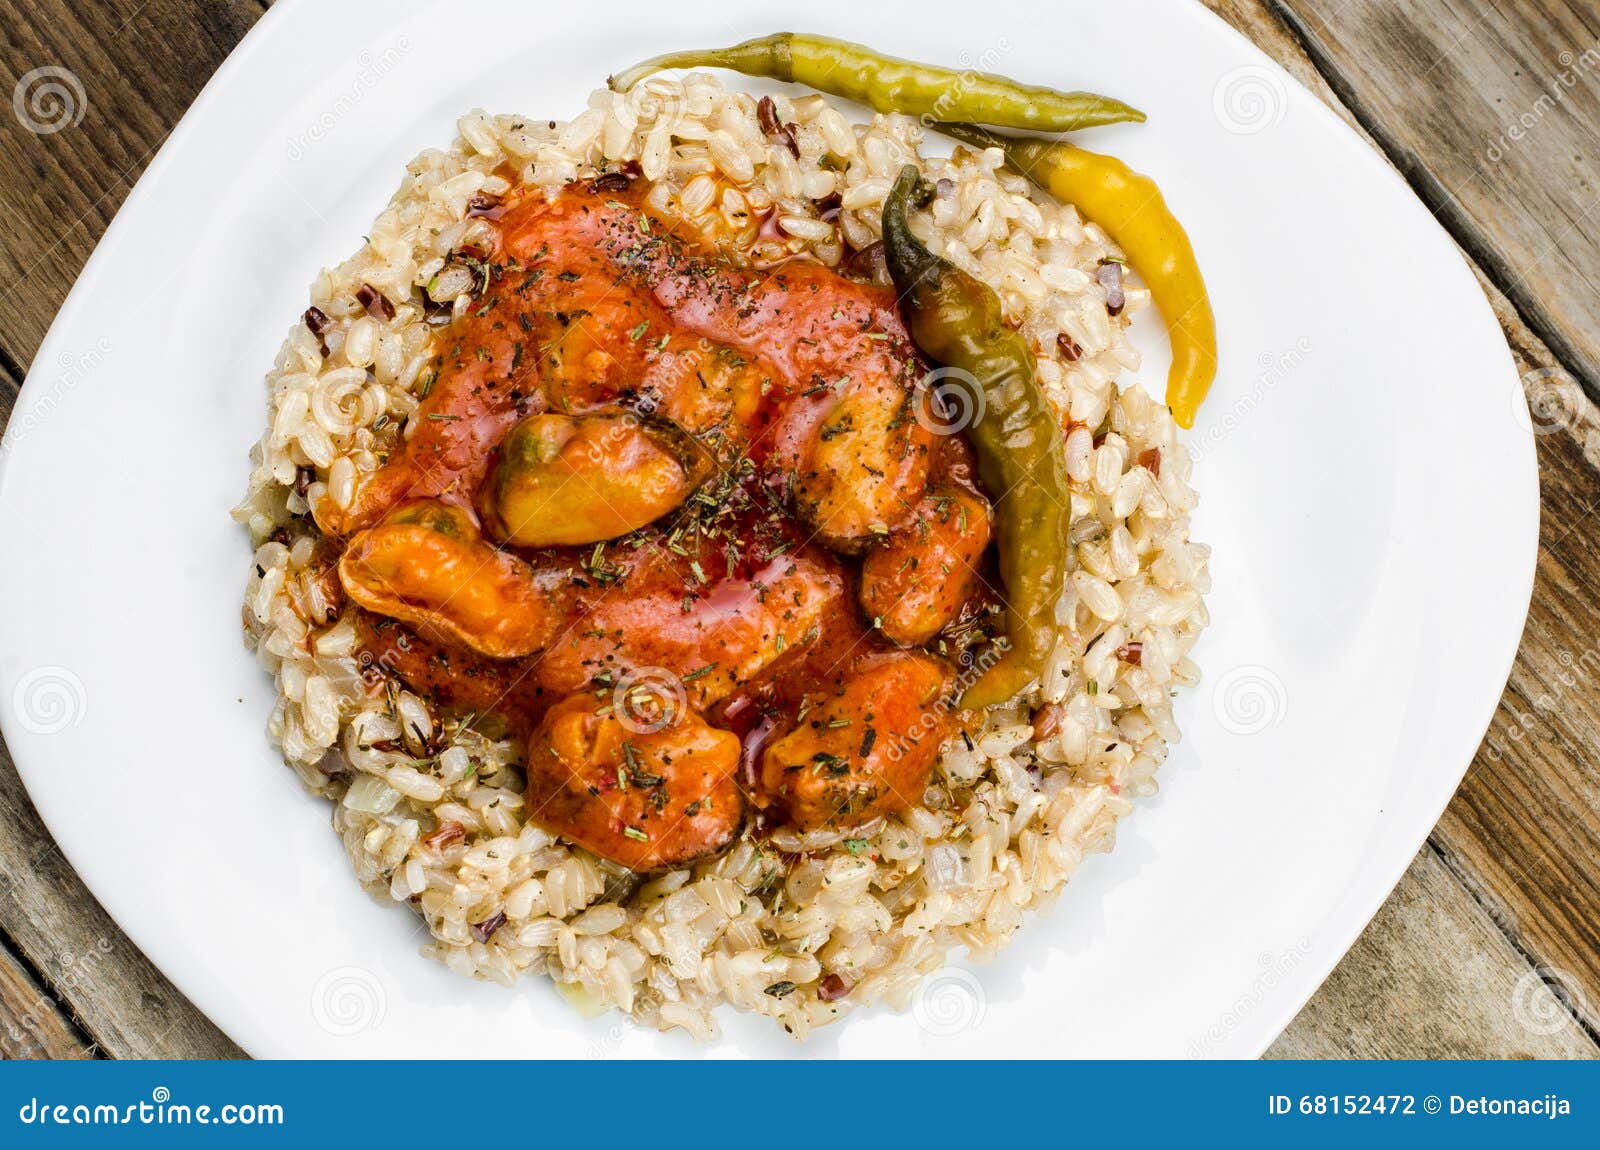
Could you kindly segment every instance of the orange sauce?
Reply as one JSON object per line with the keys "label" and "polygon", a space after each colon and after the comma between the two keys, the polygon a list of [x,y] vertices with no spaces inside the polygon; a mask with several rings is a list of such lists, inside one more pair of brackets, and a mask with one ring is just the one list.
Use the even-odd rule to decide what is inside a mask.
{"label": "orange sauce", "polygon": [[[643,210],[640,180],[623,187],[612,180],[572,186],[553,199],[519,193],[486,213],[500,230],[498,248],[480,261],[482,285],[469,312],[437,333],[431,387],[384,467],[368,479],[347,511],[318,508],[319,522],[341,536],[370,526],[404,499],[435,498],[478,513],[499,442],[521,417],[548,410],[573,414],[619,408],[671,415],[734,461],[710,486],[711,502],[598,548],[510,549],[541,570],[563,570],[576,590],[577,613],[559,641],[538,655],[499,661],[421,636],[402,623],[359,612],[361,659],[447,710],[499,716],[514,731],[530,731],[548,709],[579,689],[603,696],[631,666],[650,660],[703,658],[714,670],[684,687],[710,721],[745,740],[744,786],[754,793],[760,747],[793,725],[803,709],[838,693],[863,662],[894,648],[857,607],[858,559],[828,551],[792,512],[793,461],[800,443],[815,436],[838,381],[850,378],[920,379],[925,369],[904,327],[891,289],[850,279],[816,263],[796,261],[757,273],[674,235],[668,223]],[[808,588],[833,596],[800,633],[782,635],[782,655],[743,679],[716,655],[722,623],[751,616],[776,586],[799,605]],[[959,435],[928,440],[905,473],[882,481],[974,486],[971,452]],[[743,399],[722,403],[706,376],[732,362],[741,379],[760,381]],[[980,623],[993,597],[984,592],[967,604],[965,624]],[[764,643],[786,627],[781,618],[762,622]]]}

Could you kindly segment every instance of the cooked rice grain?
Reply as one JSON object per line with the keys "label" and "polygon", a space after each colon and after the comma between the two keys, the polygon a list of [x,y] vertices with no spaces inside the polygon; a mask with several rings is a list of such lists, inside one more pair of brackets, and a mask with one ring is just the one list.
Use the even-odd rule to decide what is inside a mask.
{"label": "cooked rice grain", "polygon": [[[460,973],[510,984],[526,972],[549,974],[580,1009],[619,1008],[643,1024],[712,1037],[719,1002],[768,1015],[797,1038],[855,1008],[882,1002],[901,1010],[954,946],[987,959],[1022,925],[1024,909],[1046,907],[1087,854],[1111,849],[1116,821],[1155,788],[1154,774],[1178,734],[1169,708],[1172,692],[1199,679],[1188,653],[1206,623],[1207,547],[1188,540],[1190,458],[1164,405],[1116,379],[1139,364],[1124,328],[1149,294],[1130,284],[1122,314],[1110,317],[1094,270],[1116,251],[1103,231],[1001,169],[998,151],[924,158],[917,123],[896,115],[853,126],[821,96],[773,97],[800,153],[762,134],[754,98],[695,73],[679,81],[654,76],[625,96],[598,90],[572,122],[469,113],[451,147],[419,155],[358,253],[315,279],[310,301],[329,321],[320,337],[296,322],[267,378],[271,414],[237,518],[257,542],[243,610],[247,640],[279,689],[268,732],[308,787],[334,801],[333,819],[359,879],[376,898],[410,904],[431,929],[428,952]],[[721,857],[665,874],[635,877],[525,822],[517,748],[446,719],[360,661],[350,613],[335,615],[318,580],[309,506],[326,495],[345,506],[426,393],[430,330],[415,291],[443,269],[449,252],[491,224],[467,214],[470,199],[509,191],[505,169],[549,193],[605,167],[632,161],[652,180],[651,208],[764,266],[802,255],[833,265],[879,239],[881,203],[899,166],[916,161],[940,192],[914,226],[933,249],[996,288],[1008,315],[1037,350],[1040,381],[1073,425],[1066,443],[1077,565],[1057,612],[1062,640],[1031,696],[991,710],[976,737],[947,745],[920,806],[865,831],[745,837]],[[393,312],[357,301],[363,284],[385,296]]]}

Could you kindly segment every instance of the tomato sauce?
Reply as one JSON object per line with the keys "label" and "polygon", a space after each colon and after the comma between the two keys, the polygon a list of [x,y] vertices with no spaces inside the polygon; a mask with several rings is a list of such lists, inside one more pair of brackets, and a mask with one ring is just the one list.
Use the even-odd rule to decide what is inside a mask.
{"label": "tomato sauce", "polygon": [[[767,805],[754,764],[766,743],[804,720],[805,709],[842,692],[857,668],[896,649],[857,607],[858,554],[903,527],[924,491],[940,483],[975,491],[970,451],[959,436],[936,436],[914,408],[925,365],[909,339],[891,289],[846,278],[820,264],[796,261],[756,273],[686,240],[643,207],[643,182],[609,179],[571,186],[555,198],[519,194],[487,213],[500,231],[496,251],[474,254],[480,287],[469,310],[437,333],[428,391],[385,465],[362,484],[350,508],[318,507],[317,520],[334,536],[361,532],[407,499],[436,499],[480,515],[499,443],[529,414],[626,410],[674,422],[715,451],[719,470],[686,504],[648,527],[594,547],[508,548],[541,572],[561,571],[575,590],[576,611],[556,642],[534,656],[495,660],[364,610],[357,617],[363,659],[445,709],[495,715],[525,733],[553,706],[578,691],[600,696],[640,666],[668,668],[694,710],[745,741],[743,781],[757,806]],[[937,652],[953,658],[965,637],[982,637],[998,583],[988,568]]]}

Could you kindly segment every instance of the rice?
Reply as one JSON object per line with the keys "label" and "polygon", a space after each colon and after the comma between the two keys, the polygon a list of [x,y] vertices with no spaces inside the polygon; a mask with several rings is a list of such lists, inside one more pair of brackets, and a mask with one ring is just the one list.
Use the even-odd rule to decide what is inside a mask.
{"label": "rice", "polygon": [[[314,280],[310,302],[326,319],[319,334],[296,322],[268,375],[270,416],[237,517],[257,544],[242,611],[247,641],[279,689],[267,731],[308,788],[326,797],[359,881],[377,898],[410,905],[431,931],[426,952],[462,974],[512,985],[524,973],[548,974],[580,1009],[618,1008],[643,1024],[712,1037],[719,1003],[768,1015],[796,1038],[854,1009],[879,1003],[904,1010],[919,983],[958,946],[978,961],[994,955],[1022,925],[1024,910],[1047,907],[1086,855],[1112,848],[1116,821],[1155,789],[1155,773],[1177,737],[1170,696],[1200,677],[1189,653],[1205,624],[1208,548],[1188,540],[1191,460],[1164,405],[1117,378],[1140,365],[1125,328],[1149,293],[1130,283],[1122,313],[1111,317],[1095,269],[1118,254],[1103,231],[1001,169],[999,151],[924,158],[917,122],[892,114],[855,126],[820,96],[773,97],[800,153],[762,135],[754,98],[695,73],[680,81],[653,77],[625,96],[601,90],[567,123],[473,112],[461,119],[453,145],[419,155],[358,253]],[[833,266],[878,240],[883,199],[900,165],[917,162],[939,193],[913,225],[932,249],[989,284],[1038,354],[1039,380],[1073,427],[1065,440],[1076,564],[1057,610],[1061,638],[1036,691],[986,713],[981,729],[946,745],[919,806],[860,831],[745,835],[719,857],[662,874],[635,876],[526,822],[518,749],[430,709],[358,653],[351,607],[338,613],[318,577],[319,534],[307,510],[326,495],[346,507],[361,476],[375,470],[425,391],[431,330],[413,293],[444,268],[447,255],[486,223],[467,214],[472,196],[508,191],[507,172],[550,193],[607,165],[635,162],[652,181],[649,207],[764,267],[801,254]],[[394,302],[392,317],[356,302],[363,284]]]}

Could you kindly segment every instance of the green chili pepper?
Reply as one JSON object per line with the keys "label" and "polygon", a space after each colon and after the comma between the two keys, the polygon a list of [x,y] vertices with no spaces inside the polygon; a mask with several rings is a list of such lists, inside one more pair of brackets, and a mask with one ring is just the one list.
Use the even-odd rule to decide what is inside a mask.
{"label": "green chili pepper", "polygon": [[1112,98],[1084,92],[1065,93],[1047,87],[1026,85],[994,74],[924,65],[878,54],[865,46],[816,35],[785,32],[747,41],[725,49],[691,50],[669,53],[647,60],[610,78],[609,86],[623,93],[647,75],[668,68],[718,67],[785,82],[798,82],[825,93],[863,103],[880,113],[897,112],[938,120],[959,120],[1008,128],[1060,132],[1120,122],[1145,120],[1144,113]]}
{"label": "green chili pepper", "polygon": [[1039,676],[1056,642],[1055,607],[1063,592],[1068,558],[1069,495],[1063,441],[1056,414],[1036,378],[1034,353],[1024,338],[1004,323],[999,298],[988,286],[932,253],[910,232],[907,213],[920,178],[916,166],[903,167],[885,202],[883,213],[884,253],[915,343],[929,358],[953,370],[941,380],[943,386],[960,389],[974,418],[965,430],[977,458],[980,479],[995,502],[995,531],[1001,577],[1005,588],[1008,649],[962,696],[961,705],[975,710],[1013,698]]}

